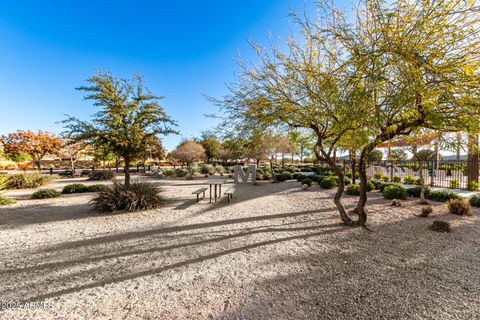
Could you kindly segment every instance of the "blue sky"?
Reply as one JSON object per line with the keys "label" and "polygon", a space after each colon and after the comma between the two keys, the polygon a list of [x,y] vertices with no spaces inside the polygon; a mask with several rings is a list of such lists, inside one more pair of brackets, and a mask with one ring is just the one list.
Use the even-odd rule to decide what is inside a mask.
{"label": "blue sky", "polygon": [[250,39],[266,44],[271,34],[285,38],[291,27],[288,16],[289,10],[302,11],[305,2],[292,0],[141,1],[3,1],[0,6],[0,135],[20,129],[45,130],[57,133],[62,131],[61,121],[66,113],[86,120],[95,110],[90,101],[82,101],[83,95],[74,88],[84,84],[84,80],[98,69],[111,72],[117,77],[130,77],[135,73],[142,73],[147,85],[155,94],[165,96],[162,104],[169,114],[178,122],[181,135],[164,137],[165,145],[170,151],[184,137],[192,137],[213,126],[216,122],[202,115],[217,112],[217,108],[204,98],[204,94],[219,97],[226,93],[225,84],[234,80],[234,73],[239,69],[234,59],[239,56],[249,59],[253,56],[246,41]]}

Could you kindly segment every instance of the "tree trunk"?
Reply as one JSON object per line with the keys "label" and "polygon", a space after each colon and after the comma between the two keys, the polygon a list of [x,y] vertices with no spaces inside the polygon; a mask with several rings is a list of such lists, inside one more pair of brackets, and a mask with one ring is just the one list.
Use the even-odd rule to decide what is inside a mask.
{"label": "tree trunk", "polygon": [[75,162],[73,158],[70,158],[71,166],[71,176],[74,177],[75,175]]}
{"label": "tree trunk", "polygon": [[273,155],[270,159],[270,167],[272,175],[272,179],[275,184],[277,181],[274,170],[273,165]]}
{"label": "tree trunk", "polygon": [[39,172],[41,171],[41,159],[35,159],[33,160],[37,167]]}
{"label": "tree trunk", "polygon": [[478,135],[469,134],[468,139],[468,146],[467,179],[467,186],[471,191],[475,191],[475,187],[478,182],[479,172],[479,153],[478,146],[479,144],[478,139]]}
{"label": "tree trunk", "polygon": [[367,220],[367,216],[365,211],[365,207],[367,200],[367,172],[368,156],[374,148],[376,146],[372,145],[364,148],[361,153],[359,161],[359,165],[360,187],[360,191],[359,200],[357,205],[358,221],[358,225],[365,226]]}
{"label": "tree trunk", "polygon": [[125,163],[124,171],[125,179],[124,184],[126,188],[129,188],[130,186],[130,158],[128,157],[124,157]]}
{"label": "tree trunk", "polygon": [[336,192],[334,198],[334,202],[336,207],[340,214],[340,218],[345,225],[351,226],[355,226],[355,222],[349,217],[342,203],[341,202],[341,198],[344,192],[345,188],[345,178],[343,173],[341,169],[337,167],[335,163],[329,158],[324,158],[328,165],[329,164],[331,168],[336,174],[339,179],[339,184]]}
{"label": "tree trunk", "polygon": [[420,178],[420,184],[421,188],[419,204],[420,203],[422,204],[425,203],[425,179],[423,175],[423,164],[420,160],[419,162]]}

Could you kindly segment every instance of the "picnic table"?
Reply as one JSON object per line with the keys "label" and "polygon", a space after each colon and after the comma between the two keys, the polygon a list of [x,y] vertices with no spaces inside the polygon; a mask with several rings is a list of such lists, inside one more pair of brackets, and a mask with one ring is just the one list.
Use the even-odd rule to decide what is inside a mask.
{"label": "picnic table", "polygon": [[[220,198],[221,196],[221,188],[223,183],[224,185],[225,181],[226,180],[220,179],[213,179],[208,181],[210,192],[209,194],[210,198],[210,204],[212,201],[212,185],[214,188],[214,201],[217,202],[217,197]],[[217,194],[217,188],[219,188],[218,197]]]}

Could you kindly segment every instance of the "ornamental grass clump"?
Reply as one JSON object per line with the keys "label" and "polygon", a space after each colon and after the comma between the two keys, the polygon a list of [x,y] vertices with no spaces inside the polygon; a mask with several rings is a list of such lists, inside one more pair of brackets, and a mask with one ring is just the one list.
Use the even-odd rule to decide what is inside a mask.
{"label": "ornamental grass clump", "polygon": [[43,186],[47,184],[54,179],[49,176],[43,175],[39,173],[22,173],[20,174],[16,174],[8,176],[8,183],[7,188],[14,189],[31,189]]}
{"label": "ornamental grass clump", "polygon": [[106,190],[99,193],[98,196],[91,201],[94,208],[99,211],[106,211],[110,212],[119,211],[125,211],[132,212],[142,210],[147,210],[157,208],[163,206],[166,202],[165,198],[160,195],[162,190],[155,184],[140,182],[132,182],[129,188],[117,182],[116,182]]}

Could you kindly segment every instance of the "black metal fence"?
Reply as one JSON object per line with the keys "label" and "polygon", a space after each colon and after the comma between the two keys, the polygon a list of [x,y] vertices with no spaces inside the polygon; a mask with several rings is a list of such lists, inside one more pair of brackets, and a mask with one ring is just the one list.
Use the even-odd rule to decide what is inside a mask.
{"label": "black metal fence", "polygon": [[[375,179],[410,184],[420,184],[420,179],[423,178],[426,185],[433,187],[437,187],[457,189],[461,189],[478,190],[478,170],[479,164],[466,161],[417,161],[413,160],[395,161],[381,160],[383,161],[370,161],[367,168],[367,175],[369,179]],[[347,174],[352,176],[354,172],[358,172],[358,163],[353,163],[344,160],[343,165]],[[477,172],[472,174],[471,170],[476,170]]]}

